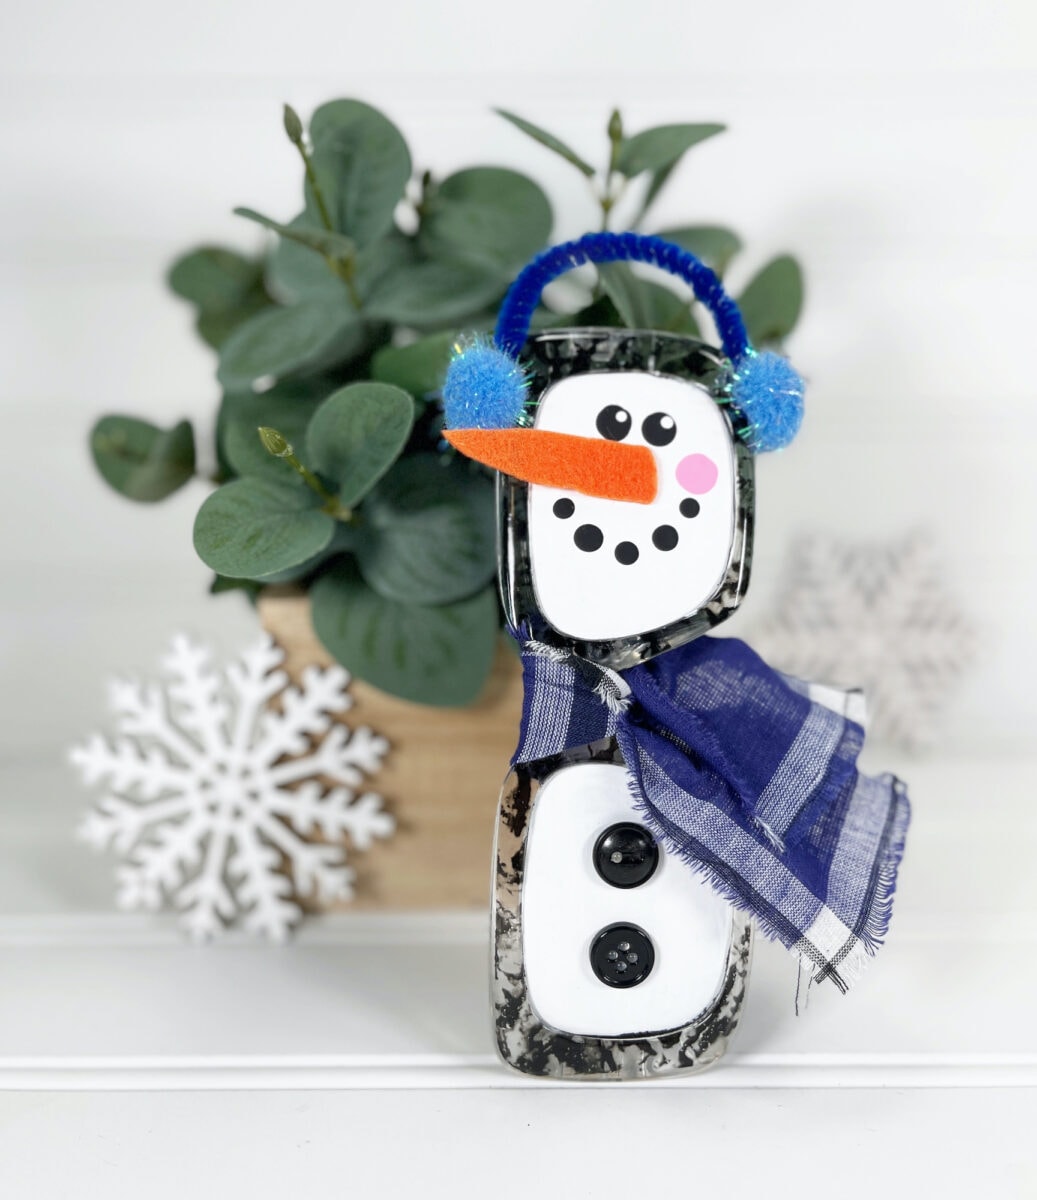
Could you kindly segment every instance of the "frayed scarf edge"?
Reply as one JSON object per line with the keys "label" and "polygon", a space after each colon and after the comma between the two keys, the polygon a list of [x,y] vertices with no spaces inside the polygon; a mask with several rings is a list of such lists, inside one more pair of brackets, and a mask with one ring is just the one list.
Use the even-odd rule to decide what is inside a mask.
{"label": "frayed scarf edge", "polygon": [[641,793],[633,774],[628,767],[626,782],[635,805],[653,832],[691,871],[704,879],[710,887],[737,911],[747,916],[764,937],[781,945],[791,953],[812,984],[830,980],[842,994],[858,981],[888,935],[899,869],[905,850],[907,832],[910,821],[910,805],[905,784],[893,775],[885,775],[893,792],[894,813],[891,832],[885,855],[877,873],[875,896],[862,928],[855,932],[853,946],[838,963],[821,963],[810,953],[785,944],[779,931],[771,922],[748,907],[742,898],[713,866],[694,855],[674,840],[657,819],[654,808]]}

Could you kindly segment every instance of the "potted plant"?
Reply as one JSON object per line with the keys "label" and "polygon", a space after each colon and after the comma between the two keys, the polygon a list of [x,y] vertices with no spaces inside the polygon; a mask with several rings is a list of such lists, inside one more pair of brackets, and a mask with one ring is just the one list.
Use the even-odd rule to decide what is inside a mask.
{"label": "potted plant", "polygon": [[[198,335],[217,352],[221,398],[215,424],[217,475],[194,523],[195,548],[214,573],[212,592],[242,591],[257,603],[263,622],[287,649],[290,672],[319,657],[341,660],[357,682],[351,720],[372,724],[394,744],[394,756],[378,785],[395,806],[402,837],[369,854],[359,894],[396,905],[482,903],[496,792],[516,734],[521,687],[515,658],[504,648],[495,585],[495,521],[492,479],[484,469],[454,454],[442,439],[438,389],[459,333],[492,329],[495,310],[517,270],[551,240],[553,210],[541,187],[526,175],[500,166],[475,166],[440,178],[427,169],[416,175],[406,140],[388,117],[358,100],[342,99],[318,107],[307,129],[291,107],[284,108],[284,127],[303,179],[302,211],[283,222],[248,208],[235,211],[272,234],[258,257],[220,246],[201,246],[177,259],[167,277],[172,290],[195,308]],[[687,151],[724,130],[719,124],[673,124],[626,134],[618,111],[608,120],[605,165],[600,171],[560,139],[512,113],[503,119],[570,163],[591,185],[600,226],[640,227]],[[107,415],[94,424],[89,441],[98,471],[113,488],[132,500],[156,503],[195,476],[195,434],[186,420],[164,429],[128,415]],[[538,311],[535,326],[621,325],[699,334],[694,306],[667,286],[612,263],[585,292]],[[774,344],[789,334],[799,314],[803,285],[796,261],[784,255],[763,266],[738,298],[755,345]],[[736,234],[721,225],[689,225],[657,231],[695,253],[722,274],[742,246]]]}

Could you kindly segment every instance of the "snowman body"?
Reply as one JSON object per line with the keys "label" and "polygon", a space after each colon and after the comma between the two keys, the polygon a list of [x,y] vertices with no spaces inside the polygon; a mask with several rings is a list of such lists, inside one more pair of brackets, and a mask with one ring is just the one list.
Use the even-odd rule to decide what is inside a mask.
{"label": "snowman body", "polygon": [[600,761],[570,764],[550,774],[539,789],[527,838],[523,892],[523,951],[530,1002],[547,1025],[579,1036],[621,1038],[680,1029],[708,1008],[720,989],[728,956],[732,919],[730,906],[650,835],[633,801],[624,764]]}
{"label": "snowman body", "polygon": [[[617,1077],[702,1067],[718,1057],[740,1009],[750,946],[747,923],[689,865],[678,860],[644,826],[619,749],[613,741],[515,771],[502,796],[497,848],[496,993],[498,1044],[505,1060],[528,1073]],[[510,619],[538,639],[606,666],[624,668],[695,636],[733,610],[745,588],[751,525],[751,475],[729,419],[713,393],[717,380],[695,355],[707,349],[686,339],[615,331],[566,331],[533,338],[537,389],[535,428],[648,446],[654,458],[658,487],[651,503],[638,503],[506,479],[502,488],[503,520],[502,587]]]}

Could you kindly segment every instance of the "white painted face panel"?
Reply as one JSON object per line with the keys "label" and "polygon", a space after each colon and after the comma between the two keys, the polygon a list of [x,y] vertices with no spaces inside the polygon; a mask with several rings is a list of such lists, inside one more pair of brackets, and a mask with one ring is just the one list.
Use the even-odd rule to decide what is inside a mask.
{"label": "white painted face panel", "polygon": [[655,457],[659,484],[657,499],[649,505],[609,500],[538,485],[529,486],[529,549],[534,587],[540,610],[550,625],[562,635],[587,640],[601,640],[645,633],[693,614],[713,595],[726,572],[733,538],[735,514],[735,456],[727,423],[713,398],[700,385],[638,371],[573,375],[551,386],[539,401],[536,428],[588,437],[610,436],[610,440],[650,447]]}
{"label": "white painted face panel", "polygon": [[[548,778],[537,793],[526,843],[522,898],[523,959],[530,1000],[541,1020],[559,1031],[587,1036],[610,1037],[680,1029],[707,1008],[720,988],[728,957],[733,910],[698,877],[661,847],[659,865],[650,879],[637,888],[619,889],[602,880],[594,867],[593,850],[600,833],[618,822],[642,823],[628,788],[626,768],[610,763],[583,763],[563,768]],[[607,986],[596,977],[590,963],[590,944],[601,929],[616,923],[636,924],[650,936],[656,956],[651,973],[638,985],[623,989]]]}

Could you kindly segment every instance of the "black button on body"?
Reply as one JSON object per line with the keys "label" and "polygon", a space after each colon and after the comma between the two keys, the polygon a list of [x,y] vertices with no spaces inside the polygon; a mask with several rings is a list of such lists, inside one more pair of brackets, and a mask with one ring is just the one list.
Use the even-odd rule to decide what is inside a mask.
{"label": "black button on body", "polygon": [[648,977],[654,964],[654,947],[647,933],[635,925],[619,923],[608,926],[597,934],[591,945],[590,958],[592,969],[599,980],[611,987],[624,988],[635,986]]}
{"label": "black button on body", "polygon": [[615,888],[629,889],[641,885],[651,877],[657,868],[660,850],[651,835],[643,826],[631,823],[620,823],[607,828],[596,841],[593,854],[594,864],[600,877]]}

